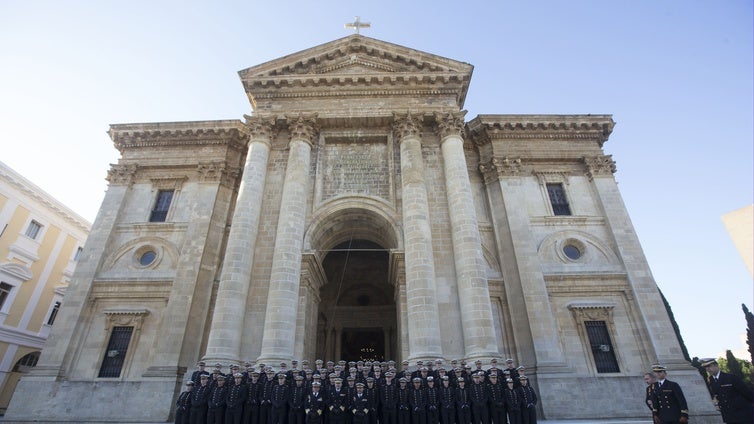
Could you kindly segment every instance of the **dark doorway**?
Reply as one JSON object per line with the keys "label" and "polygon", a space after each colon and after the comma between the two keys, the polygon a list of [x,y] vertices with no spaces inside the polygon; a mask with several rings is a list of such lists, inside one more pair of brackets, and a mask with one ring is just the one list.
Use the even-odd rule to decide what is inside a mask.
{"label": "dark doorway", "polygon": [[341,337],[341,359],[348,361],[356,361],[360,360],[365,361],[385,361],[385,355],[384,331],[380,328],[372,329],[343,329]]}

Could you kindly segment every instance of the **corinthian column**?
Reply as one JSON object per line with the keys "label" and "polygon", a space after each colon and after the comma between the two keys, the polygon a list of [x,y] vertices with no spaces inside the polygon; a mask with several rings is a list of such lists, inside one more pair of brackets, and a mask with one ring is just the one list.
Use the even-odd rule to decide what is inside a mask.
{"label": "corinthian column", "polygon": [[316,133],[315,124],[316,115],[307,117],[300,116],[289,123],[290,136],[289,153],[284,182],[272,264],[261,351],[258,362],[273,363],[289,361],[293,358],[298,306],[303,241],[309,183],[310,153],[313,140]]}
{"label": "corinthian column", "polygon": [[394,131],[400,146],[401,176],[402,186],[402,206],[405,252],[406,288],[406,297],[409,344],[409,360],[422,359],[433,359],[442,356],[442,346],[438,327],[440,320],[436,291],[434,262],[428,204],[422,156],[420,131],[421,127],[420,117],[409,115],[395,118]]}
{"label": "corinthian column", "polygon": [[498,349],[492,315],[492,309],[486,276],[477,219],[461,134],[464,127],[464,116],[466,111],[452,113],[436,114],[437,130],[441,143],[452,238],[458,294],[460,305],[466,359],[471,359],[498,355]]}
{"label": "corinthian column", "polygon": [[270,149],[274,120],[247,116],[247,126],[251,135],[242,180],[236,202],[226,249],[205,356],[205,361],[239,361],[243,326],[239,324],[243,322],[252,269],[254,251],[256,243],[261,206]]}

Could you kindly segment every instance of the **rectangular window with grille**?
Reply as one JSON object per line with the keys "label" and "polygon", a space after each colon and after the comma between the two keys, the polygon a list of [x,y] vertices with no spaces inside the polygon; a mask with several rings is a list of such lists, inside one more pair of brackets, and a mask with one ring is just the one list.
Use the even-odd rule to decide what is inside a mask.
{"label": "rectangular window with grille", "polygon": [[7,283],[1,281],[0,286],[0,309],[2,309],[13,288],[13,286]]}
{"label": "rectangular window with grille", "polygon": [[617,361],[605,321],[586,321],[584,322],[591,349],[598,373],[609,373],[620,372]]}
{"label": "rectangular window with grille", "polygon": [[83,253],[83,249],[82,247],[78,247],[75,253],[73,260],[76,262],[78,262],[82,253]]}
{"label": "rectangular window with grille", "polygon": [[121,372],[134,327],[128,327],[113,327],[98,377],[101,378],[116,378],[120,377]]}
{"label": "rectangular window with grille", "polygon": [[156,201],[153,209],[150,215],[149,222],[165,222],[167,217],[168,210],[169,210],[172,199],[174,192],[173,190],[159,190]]}
{"label": "rectangular window with grille", "polygon": [[547,190],[551,203],[554,215],[571,215],[571,212],[569,204],[565,194],[565,191],[562,183],[547,183],[546,186]]}
{"label": "rectangular window with grille", "polygon": [[55,302],[49,316],[46,324],[52,326],[55,320],[61,305],[61,302]]}

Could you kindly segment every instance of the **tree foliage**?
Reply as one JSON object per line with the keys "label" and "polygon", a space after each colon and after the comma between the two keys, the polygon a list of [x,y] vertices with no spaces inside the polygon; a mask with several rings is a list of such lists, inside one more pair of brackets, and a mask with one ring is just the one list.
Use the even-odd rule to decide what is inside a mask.
{"label": "tree foliage", "polygon": [[751,313],[744,303],[742,307],[744,313],[747,324],[747,344],[750,355],[751,362],[754,363],[754,314]]}
{"label": "tree foliage", "polygon": [[678,341],[682,350],[683,355],[687,362],[691,362],[691,358],[681,335],[680,330],[668,301],[667,300],[662,292],[658,286],[658,290],[674,330]]}
{"label": "tree foliage", "polygon": [[735,375],[741,379],[748,386],[753,389],[752,380],[752,373],[754,369],[751,362],[747,360],[739,359],[735,358],[730,350],[726,350],[726,358],[718,357],[718,363],[722,371]]}

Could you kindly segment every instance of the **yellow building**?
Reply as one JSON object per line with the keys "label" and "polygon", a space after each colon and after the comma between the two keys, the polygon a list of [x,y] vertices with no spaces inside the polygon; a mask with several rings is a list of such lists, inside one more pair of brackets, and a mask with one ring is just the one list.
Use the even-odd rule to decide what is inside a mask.
{"label": "yellow building", "polygon": [[36,365],[41,350],[53,325],[70,279],[91,227],[90,223],[0,161],[0,413],[4,412],[21,375]]}

